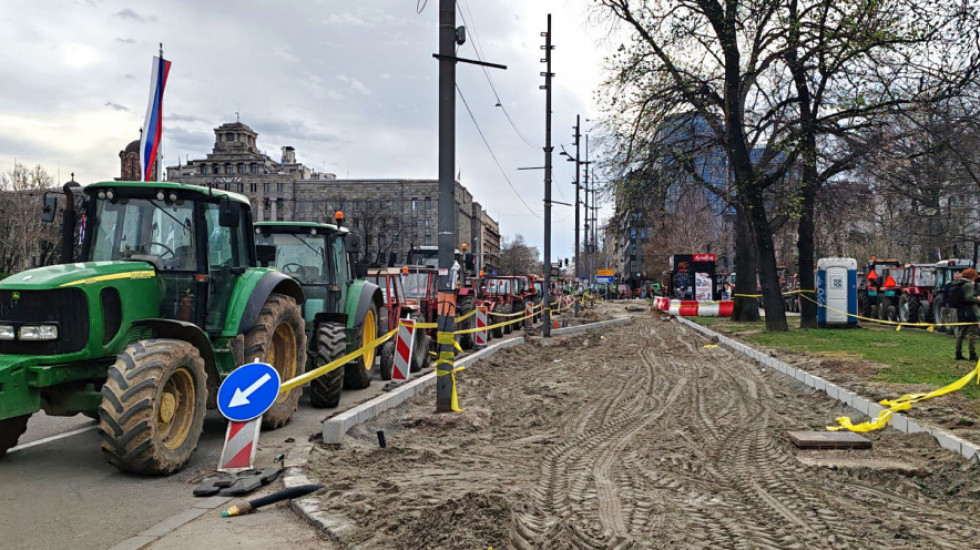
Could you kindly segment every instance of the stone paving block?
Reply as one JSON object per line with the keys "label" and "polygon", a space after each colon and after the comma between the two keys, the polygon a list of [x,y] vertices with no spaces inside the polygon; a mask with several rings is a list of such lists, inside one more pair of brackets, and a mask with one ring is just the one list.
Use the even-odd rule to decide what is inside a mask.
{"label": "stone paving block", "polygon": [[851,407],[855,409],[861,413],[869,416],[869,407],[870,403],[867,399],[855,395],[852,400]]}
{"label": "stone paving block", "polygon": [[839,399],[839,388],[835,385],[827,383],[824,390],[828,396],[834,399]]}
{"label": "stone paving block", "polygon": [[893,413],[889,420],[889,424],[895,429],[901,432],[905,433],[909,433],[909,421],[907,417],[901,414],[897,413]]}
{"label": "stone paving block", "polygon": [[936,439],[940,446],[953,452],[960,453],[961,449],[960,441],[956,438],[949,435],[941,430],[936,429],[931,431],[932,434]]}
{"label": "stone paving block", "polygon": [[929,430],[925,427],[920,424],[916,421],[910,418],[907,421],[908,429],[908,433],[928,432]]}

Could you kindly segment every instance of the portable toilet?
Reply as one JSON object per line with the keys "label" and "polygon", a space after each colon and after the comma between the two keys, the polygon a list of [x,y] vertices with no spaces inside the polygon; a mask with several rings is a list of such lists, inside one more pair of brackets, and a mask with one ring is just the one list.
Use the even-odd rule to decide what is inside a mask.
{"label": "portable toilet", "polygon": [[831,327],[853,328],[857,326],[857,311],[858,307],[857,284],[857,262],[855,258],[820,258],[817,263],[816,284],[816,299],[819,304],[817,314],[818,326],[822,328]]}

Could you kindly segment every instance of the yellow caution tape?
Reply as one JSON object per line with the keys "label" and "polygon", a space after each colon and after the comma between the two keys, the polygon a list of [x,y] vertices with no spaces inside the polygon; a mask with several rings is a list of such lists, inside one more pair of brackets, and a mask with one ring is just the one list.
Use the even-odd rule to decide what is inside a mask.
{"label": "yellow caution tape", "polygon": [[975,378],[980,384],[980,360],[975,369],[960,379],[948,385],[927,393],[907,394],[893,400],[881,400],[880,404],[888,408],[880,413],[876,419],[854,425],[849,417],[843,416],[835,419],[840,426],[828,426],[827,429],[831,431],[838,431],[844,429],[856,432],[865,432],[880,429],[886,425],[893,412],[911,409],[913,404],[929,399],[947,394],[962,389]]}
{"label": "yellow caution tape", "polygon": [[709,345],[704,345],[703,348],[717,348],[720,346],[716,344],[707,344]]}
{"label": "yellow caution tape", "polygon": [[395,336],[398,328],[372,341],[361,348],[345,355],[325,365],[316,368],[303,374],[293,378],[281,384],[280,389],[280,393],[285,392],[302,385],[314,379],[324,375],[346,364],[363,355],[367,352],[383,344]]}

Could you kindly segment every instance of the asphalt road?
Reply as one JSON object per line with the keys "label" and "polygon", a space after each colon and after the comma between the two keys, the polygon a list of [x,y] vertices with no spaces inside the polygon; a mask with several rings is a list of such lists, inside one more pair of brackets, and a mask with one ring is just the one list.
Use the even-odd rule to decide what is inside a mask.
{"label": "asphalt road", "polygon": [[[198,449],[183,470],[169,477],[139,477],[121,473],[108,463],[101,452],[95,422],[83,416],[64,418],[35,414],[16,448],[0,461],[0,549],[42,548],[49,549],[85,549],[108,548],[147,529],[162,520],[193,506],[195,502],[192,491],[204,477],[214,474],[222,447],[226,423],[216,411],[209,411]],[[259,467],[273,466],[275,455],[288,451],[294,441],[301,441],[319,432],[323,420],[381,393],[384,382],[376,379],[367,390],[345,391],[338,409],[313,409],[305,396],[291,422],[281,429],[262,434],[255,464]]]}

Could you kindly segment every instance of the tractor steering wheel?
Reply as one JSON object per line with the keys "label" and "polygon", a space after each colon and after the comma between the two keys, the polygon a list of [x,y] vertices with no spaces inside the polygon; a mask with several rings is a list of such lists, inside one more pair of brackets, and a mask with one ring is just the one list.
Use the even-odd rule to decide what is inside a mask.
{"label": "tractor steering wheel", "polygon": [[169,253],[171,257],[176,257],[175,253],[171,248],[164,244],[159,242],[152,241],[141,244],[141,248],[146,249],[147,254],[151,254],[149,248],[154,245],[160,246],[165,249],[165,253],[160,255],[161,259],[167,254]]}
{"label": "tractor steering wheel", "polygon": [[[295,263],[287,263],[282,266],[281,269],[283,273],[292,275],[301,274],[305,268],[301,264]],[[294,268],[289,269],[291,265]]]}

